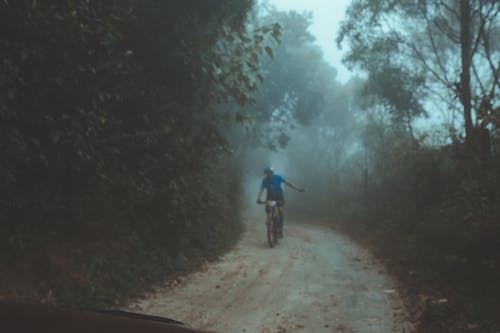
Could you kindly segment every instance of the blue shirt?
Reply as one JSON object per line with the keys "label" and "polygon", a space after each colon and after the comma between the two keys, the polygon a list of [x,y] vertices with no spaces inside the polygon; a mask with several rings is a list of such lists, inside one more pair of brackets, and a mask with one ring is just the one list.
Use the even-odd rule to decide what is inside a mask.
{"label": "blue shirt", "polygon": [[262,182],[261,189],[262,190],[267,190],[267,193],[268,197],[275,198],[282,198],[283,196],[283,190],[281,184],[285,182],[285,180],[282,176],[274,174],[271,178],[265,177]]}

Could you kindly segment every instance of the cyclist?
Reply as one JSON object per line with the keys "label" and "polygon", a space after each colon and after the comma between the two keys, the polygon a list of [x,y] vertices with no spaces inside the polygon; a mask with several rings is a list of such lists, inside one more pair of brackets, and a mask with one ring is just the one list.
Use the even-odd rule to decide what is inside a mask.
{"label": "cyclist", "polygon": [[[283,182],[286,185],[299,192],[304,192],[305,190],[286,180],[282,176],[275,174],[273,169],[271,167],[267,167],[264,171],[265,176],[262,182],[260,190],[258,194],[257,203],[259,204],[264,203],[260,200],[265,189],[267,193],[267,197],[266,201],[276,201],[278,209],[279,214],[278,233],[279,238],[283,238],[284,210],[284,205],[285,203],[283,190],[282,186]],[[269,207],[266,206],[266,213],[268,213]]]}

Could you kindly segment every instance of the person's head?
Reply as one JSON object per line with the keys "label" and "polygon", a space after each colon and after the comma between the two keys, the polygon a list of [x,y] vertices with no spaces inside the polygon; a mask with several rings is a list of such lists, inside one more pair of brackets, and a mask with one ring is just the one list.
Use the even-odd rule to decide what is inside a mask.
{"label": "person's head", "polygon": [[269,167],[266,167],[264,171],[264,173],[267,178],[271,178],[273,176],[274,172],[273,168]]}

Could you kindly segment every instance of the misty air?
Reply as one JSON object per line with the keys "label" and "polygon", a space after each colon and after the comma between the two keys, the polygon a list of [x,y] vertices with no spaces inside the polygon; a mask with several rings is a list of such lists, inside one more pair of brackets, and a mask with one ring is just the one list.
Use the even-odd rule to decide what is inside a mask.
{"label": "misty air", "polygon": [[235,333],[421,333],[500,333],[500,2],[496,0],[167,0],[98,1],[94,0],[2,0],[0,12],[0,331],[9,333],[206,332]]}

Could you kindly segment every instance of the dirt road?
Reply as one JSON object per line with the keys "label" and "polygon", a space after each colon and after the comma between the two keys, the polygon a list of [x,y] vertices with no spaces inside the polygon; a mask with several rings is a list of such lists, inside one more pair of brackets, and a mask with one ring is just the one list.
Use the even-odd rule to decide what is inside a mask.
{"label": "dirt road", "polygon": [[401,311],[397,295],[378,265],[361,249],[326,227],[287,223],[285,238],[277,249],[270,249],[266,246],[263,222],[252,219],[248,224],[246,233],[235,249],[215,263],[209,265],[202,271],[183,279],[179,284],[171,285],[130,306],[130,310],[174,318],[189,323],[197,328],[225,333],[244,332],[252,333],[325,332],[363,332],[384,333],[402,331],[394,315]]}

